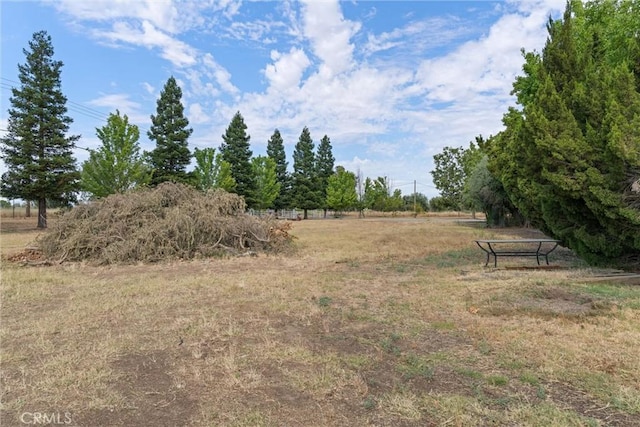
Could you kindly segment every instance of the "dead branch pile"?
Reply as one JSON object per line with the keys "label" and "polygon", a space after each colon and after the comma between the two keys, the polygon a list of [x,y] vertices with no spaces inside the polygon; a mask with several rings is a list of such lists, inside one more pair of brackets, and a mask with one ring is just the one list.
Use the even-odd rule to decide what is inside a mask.
{"label": "dead branch pile", "polygon": [[144,262],[154,262],[170,259],[187,259],[253,252],[278,252],[287,248],[292,238],[288,233],[289,223],[270,218],[258,218],[246,214],[244,198],[219,190],[204,193],[180,184],[166,183],[152,189],[148,189],[110,196],[98,201],[76,207],[61,216],[38,243],[46,258],[59,261],[89,261],[101,264]]}

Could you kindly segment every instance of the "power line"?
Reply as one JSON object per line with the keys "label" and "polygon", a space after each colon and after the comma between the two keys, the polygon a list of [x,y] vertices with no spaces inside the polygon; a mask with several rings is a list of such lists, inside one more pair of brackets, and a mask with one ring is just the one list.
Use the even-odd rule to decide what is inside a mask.
{"label": "power line", "polygon": [[[106,122],[107,120],[106,116],[101,112],[97,110],[87,107],[73,101],[67,100],[67,109],[70,111],[75,112],[88,117],[98,120]],[[0,82],[0,86],[2,89],[11,90],[15,88],[15,86],[4,82]],[[0,78],[0,79],[12,82],[11,80],[4,78]]]}
{"label": "power line", "polygon": [[[108,122],[108,116],[102,112],[98,110],[91,108],[79,103],[67,99],[67,109],[72,112],[80,114],[90,118],[104,122]],[[14,80],[8,79],[0,76],[0,79],[9,83],[0,82],[0,88],[8,90],[16,89],[16,85],[21,85],[21,83]],[[136,125],[140,131],[145,133],[149,131],[144,127]]]}

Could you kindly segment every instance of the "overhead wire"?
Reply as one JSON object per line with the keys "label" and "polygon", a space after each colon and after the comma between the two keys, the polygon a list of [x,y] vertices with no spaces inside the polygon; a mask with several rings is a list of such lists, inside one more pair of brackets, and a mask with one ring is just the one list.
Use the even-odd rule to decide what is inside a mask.
{"label": "overhead wire", "polygon": [[[108,122],[108,115],[106,115],[102,112],[96,109],[88,107],[84,105],[71,100],[67,99],[66,105],[68,110],[102,122]],[[0,77],[0,88],[7,90],[11,90],[22,84],[21,83],[4,77]],[[145,133],[149,130],[144,127],[138,126],[140,131]]]}

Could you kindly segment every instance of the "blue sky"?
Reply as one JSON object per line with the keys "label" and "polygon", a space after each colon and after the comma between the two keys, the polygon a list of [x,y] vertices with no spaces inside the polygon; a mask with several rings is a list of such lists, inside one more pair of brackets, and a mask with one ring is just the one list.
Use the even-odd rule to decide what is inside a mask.
{"label": "blue sky", "polygon": [[[282,133],[291,169],[293,149],[304,126],[308,127],[316,146],[325,134],[331,139],[336,164],[371,178],[384,176],[404,194],[412,193],[415,180],[418,191],[432,197],[438,194],[431,181],[433,157],[446,146],[465,146],[479,134],[488,136],[502,130],[501,117],[513,103],[512,84],[522,67],[521,48],[540,51],[546,39],[546,23],[549,16],[557,17],[564,8],[565,0],[473,1],[347,1],[319,0],[295,1],[189,0],[97,0],[1,1],[1,68],[0,129],[5,129],[11,87],[17,83],[17,65],[25,62],[23,51],[35,31],[45,30],[51,35],[57,60],[63,60],[62,89],[68,99],[69,114],[74,120],[71,133],[83,135],[77,146],[96,149],[100,144],[94,130],[104,125],[108,114],[118,109],[141,128],[140,145],[144,151],[154,148],[146,136],[161,88],[172,74],[183,89],[183,103],[193,131],[189,147],[219,147],[224,132],[237,110],[244,116],[254,155],[265,155],[267,142],[276,127]],[[75,153],[80,164],[88,155],[80,148]]]}

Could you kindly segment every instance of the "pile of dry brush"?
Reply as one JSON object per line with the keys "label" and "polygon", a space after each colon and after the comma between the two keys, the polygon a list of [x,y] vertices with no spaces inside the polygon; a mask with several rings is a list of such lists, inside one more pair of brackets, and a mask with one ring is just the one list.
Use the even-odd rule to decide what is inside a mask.
{"label": "pile of dry brush", "polygon": [[290,223],[270,218],[258,218],[246,214],[244,198],[219,190],[204,193],[180,184],[166,183],[154,188],[113,195],[92,203],[75,207],[61,216],[39,242],[39,246],[46,258],[59,261],[88,261],[100,264],[143,262],[153,262],[170,259],[181,259],[261,252],[279,252],[287,248],[292,239],[288,232]]}

